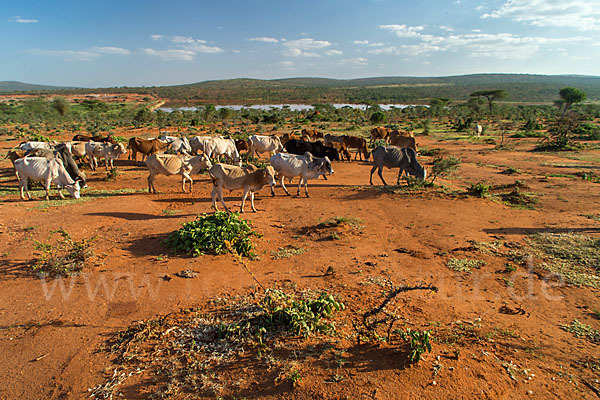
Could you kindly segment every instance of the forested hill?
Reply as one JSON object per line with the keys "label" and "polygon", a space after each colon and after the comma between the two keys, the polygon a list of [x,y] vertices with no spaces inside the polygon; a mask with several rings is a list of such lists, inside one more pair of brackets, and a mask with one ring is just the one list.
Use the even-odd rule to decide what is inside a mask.
{"label": "forested hill", "polygon": [[555,76],[516,74],[478,74],[473,75],[442,77],[381,77],[345,80],[317,78],[295,78],[270,80],[242,79],[207,81],[193,84],[150,88],[143,89],[175,103],[189,103],[241,104],[298,103],[308,104],[319,103],[363,103],[367,102],[386,103],[427,103],[431,98],[442,97],[465,101],[475,90],[504,89],[510,94],[506,101],[525,102],[551,102],[558,98],[558,92],[561,88],[569,86],[576,87],[586,92],[589,100],[600,100],[600,77],[567,75]]}
{"label": "forested hill", "polygon": [[238,79],[206,81],[192,84],[168,86],[62,90],[59,92],[115,92],[151,94],[168,100],[168,104],[176,105],[195,104],[254,104],[299,103],[303,104],[326,103],[428,103],[430,99],[438,97],[460,100],[468,100],[470,93],[481,90],[504,89],[510,94],[506,101],[519,102],[539,102],[550,103],[558,98],[558,92],[561,88],[569,86],[575,87],[587,93],[588,100],[600,101],[600,76],[508,74],[475,74],[470,75],[439,77],[379,77],[344,80],[320,78],[296,78],[265,80],[253,79]]}
{"label": "forested hill", "polygon": [[16,81],[0,81],[0,93],[7,92],[25,92],[32,91],[36,92],[43,91],[67,90],[76,89],[71,87],[65,87],[45,85],[34,84],[30,84]]}

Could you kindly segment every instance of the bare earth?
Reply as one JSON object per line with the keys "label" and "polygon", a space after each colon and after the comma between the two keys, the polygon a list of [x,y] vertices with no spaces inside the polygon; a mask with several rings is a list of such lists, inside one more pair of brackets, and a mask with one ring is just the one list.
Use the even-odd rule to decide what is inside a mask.
{"label": "bare earth", "polygon": [[[459,358],[448,356],[457,346],[438,342],[419,364],[408,365],[393,344],[359,344],[350,338],[339,339],[347,363],[333,367],[317,356],[298,362],[303,379],[296,387],[257,374],[238,391],[225,391],[225,396],[256,398],[504,398],[598,398],[599,372],[581,365],[581,360],[600,358],[599,345],[560,329],[575,319],[600,330],[598,289],[566,285],[540,268],[520,268],[509,276],[513,286],[506,284],[505,259],[469,250],[469,240],[523,243],[524,235],[542,231],[583,233],[598,237],[600,223],[584,215],[600,213],[600,187],[596,183],[565,177],[544,177],[552,173],[598,172],[600,151],[581,152],[584,159],[567,159],[564,155],[533,153],[534,139],[515,139],[516,151],[491,151],[494,145],[418,137],[419,146],[438,147],[463,160],[459,171],[435,182],[462,193],[470,181],[509,184],[521,179],[540,198],[535,210],[513,209],[500,202],[431,190],[411,194],[389,193],[368,186],[370,165],[362,162],[334,163],[335,174],[328,179],[309,182],[310,197],[286,197],[279,186],[273,198],[265,187],[255,201],[259,212],[244,215],[264,237],[254,240],[260,259],[247,264],[264,287],[294,286],[298,289],[328,290],[347,305],[338,324],[341,332],[352,333],[351,320],[382,301],[386,278],[397,285],[432,284],[440,291],[414,291],[398,297],[396,305],[406,327],[439,330],[439,337],[461,330]],[[255,280],[229,255],[193,258],[173,255],[160,243],[167,234],[210,209],[211,184],[206,175],[196,175],[193,194],[181,194],[179,177],[157,177],[158,196],[147,194],[146,169],[121,158],[117,180],[105,183],[103,167],[94,173],[87,170],[90,190],[136,189],[144,191],[95,198],[66,205],[45,207],[41,198],[27,203],[13,193],[0,198],[0,213],[0,399],[83,398],[113,372],[110,355],[102,349],[110,337],[134,322],[206,304],[209,299],[248,293],[256,289]],[[97,237],[94,247],[99,265],[73,278],[45,280],[30,272],[35,240],[46,240],[51,231],[62,227],[76,239]],[[340,229],[340,240],[328,240],[317,233],[305,234],[306,229],[337,215],[361,219],[361,230]],[[445,266],[451,257],[481,259],[487,264],[469,274],[454,271]],[[133,377],[126,387],[125,398],[146,398],[145,379]],[[2,159],[0,166],[0,191],[17,185],[8,160]],[[289,244],[307,249],[304,254],[274,261],[269,253]],[[240,206],[240,192],[226,193],[226,202],[234,209]],[[174,274],[188,268],[198,273],[196,279],[179,278]],[[510,165],[522,171],[515,176],[500,173]],[[246,376],[245,365],[231,373],[232,379]],[[343,378],[339,383],[324,382],[333,372]],[[395,182],[396,171],[384,171],[388,183]],[[17,142],[0,142],[3,153]],[[116,134],[132,137],[140,132],[129,131]],[[323,274],[331,265],[334,275]],[[434,159],[420,157],[426,165]],[[83,193],[84,200],[95,195]]]}

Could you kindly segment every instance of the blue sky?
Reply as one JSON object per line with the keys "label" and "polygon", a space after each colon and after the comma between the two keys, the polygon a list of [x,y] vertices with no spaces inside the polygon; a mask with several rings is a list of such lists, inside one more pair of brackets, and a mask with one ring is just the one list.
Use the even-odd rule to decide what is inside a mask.
{"label": "blue sky", "polygon": [[488,72],[515,73],[600,75],[600,0],[339,0],[267,1],[259,0],[229,1],[45,0],[0,0],[0,48],[3,60],[0,64],[0,80],[15,80],[30,83],[89,87],[169,85],[239,77],[268,79],[303,76],[337,78],[354,78],[378,76],[441,76]]}

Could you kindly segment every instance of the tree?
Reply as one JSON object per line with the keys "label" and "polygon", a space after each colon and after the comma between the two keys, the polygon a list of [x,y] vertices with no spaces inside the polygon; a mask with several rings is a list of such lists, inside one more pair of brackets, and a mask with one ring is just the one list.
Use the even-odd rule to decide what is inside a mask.
{"label": "tree", "polygon": [[62,97],[57,97],[52,101],[51,106],[53,108],[62,116],[64,116],[68,110],[69,108],[69,103]]}
{"label": "tree", "polygon": [[493,101],[498,99],[505,98],[509,95],[505,90],[501,89],[494,89],[492,90],[484,90],[475,92],[470,94],[471,97],[485,97],[487,100],[490,114],[492,113]]}
{"label": "tree", "polygon": [[372,114],[371,113],[370,119],[371,123],[376,124],[380,124],[384,122],[385,122],[386,118],[385,114],[381,111],[377,111]]}
{"label": "tree", "polygon": [[554,103],[563,107],[561,115],[563,117],[571,105],[584,101],[586,98],[586,93],[576,88],[572,87],[565,87],[559,91],[560,98],[562,99]]}

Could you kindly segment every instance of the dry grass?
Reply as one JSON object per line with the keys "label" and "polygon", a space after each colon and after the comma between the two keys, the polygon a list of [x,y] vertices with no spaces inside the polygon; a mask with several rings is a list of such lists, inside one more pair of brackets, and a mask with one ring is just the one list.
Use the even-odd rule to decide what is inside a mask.
{"label": "dry grass", "polygon": [[481,260],[471,259],[466,259],[468,258],[463,259],[451,258],[447,263],[447,267],[455,271],[460,272],[464,272],[471,273],[473,268],[479,268],[485,265],[485,262]]}

